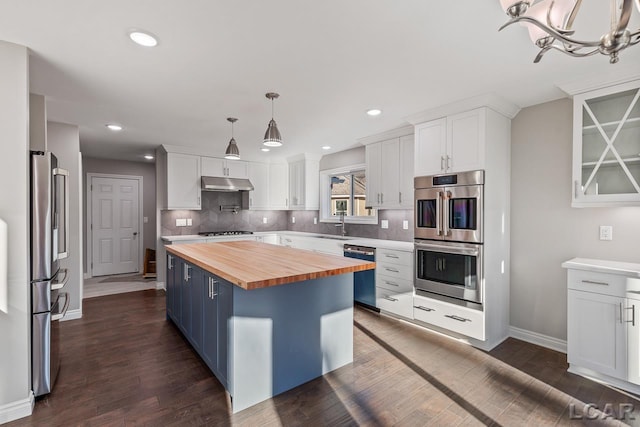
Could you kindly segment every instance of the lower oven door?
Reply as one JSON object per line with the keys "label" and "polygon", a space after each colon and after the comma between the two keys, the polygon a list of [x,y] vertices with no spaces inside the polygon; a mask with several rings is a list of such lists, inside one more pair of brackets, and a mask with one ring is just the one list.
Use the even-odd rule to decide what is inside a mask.
{"label": "lower oven door", "polygon": [[416,240],[415,247],[416,260],[415,264],[416,275],[415,288],[419,290],[475,303],[482,304],[483,260],[483,245],[466,243],[438,242],[430,243]]}

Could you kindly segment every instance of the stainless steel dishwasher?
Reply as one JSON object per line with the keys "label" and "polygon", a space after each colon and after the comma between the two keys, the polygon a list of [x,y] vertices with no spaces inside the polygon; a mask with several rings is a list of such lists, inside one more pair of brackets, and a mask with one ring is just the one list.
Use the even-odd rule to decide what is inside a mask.
{"label": "stainless steel dishwasher", "polygon": [[[374,310],[379,311],[376,307],[375,269],[372,269],[354,273],[354,302],[358,303]],[[367,261],[375,262],[375,248],[349,244],[344,244],[344,256]]]}

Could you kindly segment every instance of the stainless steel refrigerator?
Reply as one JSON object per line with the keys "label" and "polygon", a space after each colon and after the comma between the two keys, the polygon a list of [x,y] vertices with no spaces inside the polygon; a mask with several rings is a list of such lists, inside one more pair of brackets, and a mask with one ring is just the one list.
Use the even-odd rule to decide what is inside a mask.
{"label": "stainless steel refrigerator", "polygon": [[31,151],[31,280],[32,334],[32,386],[35,397],[50,393],[54,385],[59,369],[59,321],[66,313],[69,303],[69,294],[61,291],[69,279],[69,270],[60,268],[59,260],[68,257],[69,235],[69,203],[68,199],[69,177],[68,171],[58,167],[58,160],[52,153]]}

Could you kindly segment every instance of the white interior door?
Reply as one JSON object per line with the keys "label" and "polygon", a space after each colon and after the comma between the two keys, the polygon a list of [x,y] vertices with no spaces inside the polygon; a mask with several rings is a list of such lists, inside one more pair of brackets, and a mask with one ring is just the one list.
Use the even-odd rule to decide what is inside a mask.
{"label": "white interior door", "polygon": [[139,267],[139,187],[139,183],[137,179],[92,177],[91,184],[91,198],[92,202],[91,217],[92,247],[92,275],[97,276],[139,272]]}

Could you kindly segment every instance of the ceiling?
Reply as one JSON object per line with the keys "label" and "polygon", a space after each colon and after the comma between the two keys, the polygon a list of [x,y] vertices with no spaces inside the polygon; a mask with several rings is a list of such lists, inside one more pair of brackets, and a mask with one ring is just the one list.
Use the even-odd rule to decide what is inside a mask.
{"label": "ceiling", "polygon": [[[29,47],[31,92],[46,95],[49,120],[79,125],[83,156],[141,161],[160,144],[187,146],[222,155],[232,133],[226,117],[238,117],[234,134],[243,160],[264,160],[303,153],[325,154],[357,146],[357,139],[408,124],[404,118],[445,103],[492,92],[522,108],[566,96],[554,85],[600,74],[605,81],[640,70],[640,45],[622,52],[620,63],[611,66],[603,55],[579,59],[551,51],[537,65],[532,62],[537,53],[524,28],[517,25],[497,32],[506,19],[498,0],[458,1],[390,0],[274,0],[268,1],[232,0],[120,0],[98,1],[76,0],[0,0],[0,39]],[[609,26],[606,4],[603,12],[584,10],[579,14],[575,28],[581,39],[597,39]],[[279,92],[274,114],[285,145],[266,154],[259,150],[271,113],[271,104],[264,94],[270,91]],[[145,49],[132,43],[126,34],[133,29],[143,29],[158,36],[159,46]],[[106,123],[120,123],[125,129],[116,134],[105,127]],[[380,107],[384,114],[369,118],[365,110]],[[323,152],[323,144],[333,148]]]}

